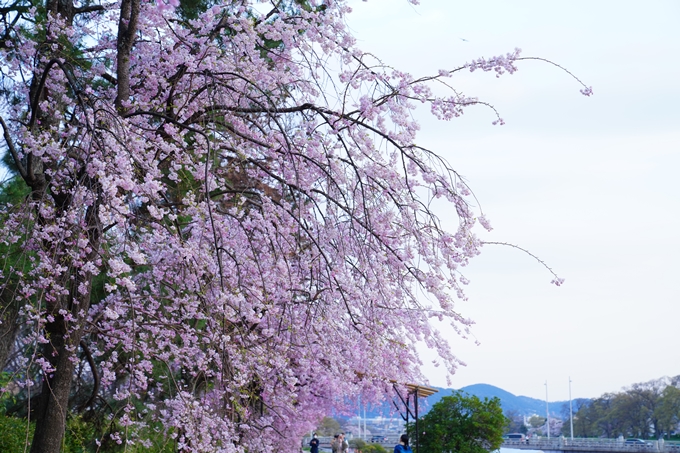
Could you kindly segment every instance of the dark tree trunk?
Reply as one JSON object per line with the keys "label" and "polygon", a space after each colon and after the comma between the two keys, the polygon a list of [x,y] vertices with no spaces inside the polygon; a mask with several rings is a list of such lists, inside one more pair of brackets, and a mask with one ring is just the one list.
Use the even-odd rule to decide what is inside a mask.
{"label": "dark tree trunk", "polygon": [[16,304],[12,297],[5,299],[4,295],[7,294],[5,289],[0,295],[0,355],[0,370],[4,369],[13,350],[18,330],[17,318],[18,312]]}
{"label": "dark tree trunk", "polygon": [[30,453],[57,453],[61,452],[61,446],[65,430],[68,405],[75,363],[70,359],[73,353],[68,352],[63,345],[55,350],[58,355],[55,361],[56,370],[50,378],[44,380],[41,394],[36,411],[36,427]]}
{"label": "dark tree trunk", "polygon": [[[63,442],[76,363],[75,356],[85,329],[85,320],[91,301],[92,274],[83,275],[80,269],[70,261],[61,244],[47,243],[43,246],[53,256],[63,256],[70,269],[61,285],[69,287],[69,294],[56,300],[43,302],[46,312],[53,320],[45,323],[45,336],[50,342],[42,346],[41,355],[49,361],[54,371],[43,377],[42,389],[34,411],[36,426],[30,453],[60,453]],[[116,104],[122,114],[125,110],[122,104],[129,99],[129,57],[134,41],[141,0],[122,0],[118,42],[118,97]],[[50,181],[46,178],[42,160],[28,154],[22,176],[32,191],[32,199],[38,203],[52,202],[59,215],[66,215],[71,207],[71,200],[67,190],[50,192]],[[93,203],[84,213],[83,225],[87,229],[89,253],[84,262],[95,259],[99,253],[102,232],[98,217],[98,207],[101,200],[97,181],[81,175],[72,181],[72,185],[84,184],[95,193]],[[31,113],[30,128],[51,126],[50,115],[40,112],[40,102],[50,96],[41,85],[42,68],[36,68],[30,90]],[[74,8],[74,0],[46,0],[46,9],[54,14],[61,15],[67,24],[73,23],[74,16],[89,8]],[[71,315],[72,321],[65,321],[62,309]],[[82,283],[88,288],[84,293],[78,289]],[[37,223],[43,221],[38,208]]]}
{"label": "dark tree trunk", "polygon": [[[43,346],[43,356],[49,360],[55,371],[48,376],[44,377],[42,389],[35,412],[36,428],[34,434],[30,453],[59,453],[65,431],[70,396],[76,363],[75,357],[83,334],[84,320],[90,305],[90,290],[86,294],[79,294],[77,303],[65,301],[47,309],[54,315],[54,321],[47,323],[45,331],[51,342]],[[61,307],[67,307],[77,321],[69,325],[64,321],[64,317],[58,314]],[[99,249],[99,232],[95,231],[90,243],[94,251]],[[77,294],[77,285],[83,281],[76,278],[71,288],[71,295]],[[91,288],[92,276],[88,275],[87,287]],[[97,211],[93,207],[87,211]],[[91,218],[92,214],[87,215]]]}
{"label": "dark tree trunk", "polygon": [[[70,295],[47,305],[47,312],[54,316],[54,321],[47,323],[45,329],[49,343],[43,345],[42,351],[43,357],[49,360],[55,371],[44,378],[41,392],[35,412],[36,425],[30,453],[60,453],[64,435],[76,360],[74,360],[83,334],[85,319],[90,306],[92,275],[88,274],[85,282],[76,268],[71,272],[74,277],[70,286]],[[89,242],[92,251],[88,259],[94,259],[99,250],[101,232],[97,223],[98,211],[96,203],[86,211],[85,220],[88,228]],[[69,324],[58,311],[65,309],[76,319]],[[84,282],[89,290],[83,293],[78,291],[78,286]]]}
{"label": "dark tree trunk", "polygon": [[[84,294],[78,293],[78,285],[83,282],[91,289],[92,275],[82,276],[76,266],[64,278],[71,278],[69,295],[45,303],[46,312],[54,318],[45,324],[45,336],[50,342],[42,346],[42,356],[49,361],[55,371],[43,376],[42,391],[38,397],[34,413],[36,426],[31,447],[31,453],[59,453],[61,450],[69,407],[69,401],[76,363],[74,357],[83,334],[84,320],[90,305],[90,290]],[[32,191],[32,198],[39,205],[51,199],[60,214],[68,212],[71,200],[62,196],[50,196],[49,182],[45,177],[42,160],[29,154],[22,176]],[[48,98],[46,90],[41,86],[42,72],[50,68],[36,67],[30,89],[31,127],[51,125],[49,115],[40,112],[39,102]],[[85,211],[85,222],[93,257],[99,251],[100,233],[97,223],[97,201]],[[73,0],[46,0],[45,9],[53,14],[62,16],[67,24],[71,24],[76,13]],[[54,252],[53,256],[63,255],[62,244],[46,243],[45,247]],[[59,310],[65,310],[75,319],[67,323]],[[38,208],[38,224],[43,221]]]}

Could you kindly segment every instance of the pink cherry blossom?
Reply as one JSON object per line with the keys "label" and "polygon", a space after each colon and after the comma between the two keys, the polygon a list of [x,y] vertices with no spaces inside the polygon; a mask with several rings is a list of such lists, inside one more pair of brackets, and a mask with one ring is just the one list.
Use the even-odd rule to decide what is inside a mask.
{"label": "pink cherry blossom", "polygon": [[[325,414],[348,409],[354,397],[377,404],[392,396],[393,384],[426,383],[415,345],[422,342],[440,354],[437,362],[451,374],[462,364],[445,341],[450,330],[466,337],[472,321],[459,313],[458,300],[465,300],[463,267],[482,250],[476,224],[491,229],[468,188],[450,164],[433,151],[415,145],[420,127],[411,114],[418,104],[427,104],[435,117],[450,121],[474,105],[489,106],[496,121],[502,121],[491,104],[461,94],[433,95],[432,84],[463,69],[515,73],[520,50],[419,78],[394,69],[358,49],[343,19],[350,9],[344,0],[282,1],[273,6],[247,0],[218,2],[190,17],[178,0],[80,4],[45,0],[47,15],[14,11],[19,28],[3,30],[2,65],[6,102],[1,121],[5,142],[30,196],[4,208],[0,241],[26,258],[19,268],[3,268],[1,290],[11,291],[21,309],[21,374],[24,384],[43,387],[42,398],[61,408],[54,413],[38,412],[34,445],[55,445],[43,451],[58,451],[60,440],[45,436],[42,426],[62,425],[67,411],[96,410],[110,418],[112,429],[98,434],[98,442],[149,445],[148,433],[160,426],[181,452],[260,452],[298,448],[301,435],[312,430]],[[443,225],[430,207],[434,199],[444,199],[458,216],[458,225]],[[69,408],[69,394],[85,384],[96,392]],[[447,321],[443,332],[430,320]]]}

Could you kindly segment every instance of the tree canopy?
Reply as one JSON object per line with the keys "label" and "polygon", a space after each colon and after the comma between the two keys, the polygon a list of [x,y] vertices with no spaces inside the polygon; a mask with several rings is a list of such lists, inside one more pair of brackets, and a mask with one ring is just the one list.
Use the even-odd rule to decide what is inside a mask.
{"label": "tree canopy", "polygon": [[[451,374],[459,362],[431,320],[445,320],[454,331],[465,333],[470,321],[456,310],[455,301],[464,297],[461,270],[482,248],[474,228],[489,225],[471,203],[470,190],[450,165],[435,153],[415,144],[418,125],[411,115],[416,104],[427,104],[435,116],[448,121],[480,101],[452,90],[442,97],[431,86],[447,86],[458,71],[515,72],[520,52],[478,60],[416,79],[359,50],[343,19],[350,9],[342,0],[212,1],[142,0],[10,0],[0,6],[0,67],[2,104],[0,126],[20,194],[3,204],[0,229],[3,324],[21,326],[3,339],[14,351],[8,366],[24,406],[14,410],[36,424],[30,452],[59,452],[68,420],[77,415],[95,427],[91,447],[102,451],[135,445],[149,447],[158,436],[178,450],[197,452],[256,452],[295,447],[298,438],[358,393],[370,403],[389,393],[393,383],[424,382],[415,346],[419,341],[436,350]],[[445,199],[458,215],[458,224],[445,229],[430,207],[434,199]]]}
{"label": "tree canopy", "polygon": [[[498,397],[481,399],[476,396],[457,391],[435,403],[429,411],[418,421],[418,447],[420,451],[436,453],[458,452],[463,453],[486,453],[497,450],[503,442],[503,435],[508,424],[508,419],[504,416],[500,401]],[[410,432],[414,434],[415,424],[411,424]]]}
{"label": "tree canopy", "polygon": [[339,422],[335,419],[331,417],[325,416],[317,427],[315,432],[320,436],[333,436],[341,432],[341,426]]}
{"label": "tree canopy", "polygon": [[[661,378],[646,382],[633,384],[620,392],[612,393],[606,393],[597,398],[578,405],[573,417],[574,435],[581,437],[601,437],[615,438],[620,436],[645,438],[660,437],[664,434],[670,436],[671,431],[675,431],[680,419],[680,375],[672,378]],[[569,426],[563,426],[563,434],[568,430]]]}

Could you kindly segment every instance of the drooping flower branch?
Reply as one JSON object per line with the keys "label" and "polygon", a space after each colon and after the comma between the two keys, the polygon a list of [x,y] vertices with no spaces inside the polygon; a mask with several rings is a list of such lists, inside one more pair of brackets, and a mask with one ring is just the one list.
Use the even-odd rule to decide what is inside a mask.
{"label": "drooping flower branch", "polygon": [[[79,4],[51,0],[26,9],[18,2],[4,10],[2,58],[6,103],[0,123],[13,162],[30,195],[20,210],[5,209],[0,235],[5,247],[30,261],[17,281],[17,267],[4,266],[2,290],[21,311],[28,329],[20,335],[25,354],[23,386],[39,396],[33,451],[59,451],[68,409],[111,419],[100,442],[149,444],[153,432],[161,427],[181,451],[270,451],[274,445],[291,447],[324,415],[347,404],[347,397],[361,393],[366,401],[379,402],[395,383],[423,382],[415,345],[420,341],[435,349],[451,374],[460,363],[431,319],[446,320],[453,330],[465,336],[471,321],[456,311],[456,299],[464,299],[462,269],[483,245],[473,232],[478,222],[490,229],[485,217],[472,208],[469,189],[452,167],[433,151],[414,145],[419,126],[410,114],[418,103],[428,104],[436,117],[449,120],[482,101],[456,93],[449,97],[434,96],[431,87],[463,69],[514,73],[519,53],[472,62],[460,68],[420,79],[386,66],[358,50],[342,19],[349,9],[343,1],[292,0],[275,2],[265,11],[248,0],[205,3],[124,1],[117,3]],[[444,228],[430,205],[435,198],[444,198],[457,212],[459,223],[451,230]]]}

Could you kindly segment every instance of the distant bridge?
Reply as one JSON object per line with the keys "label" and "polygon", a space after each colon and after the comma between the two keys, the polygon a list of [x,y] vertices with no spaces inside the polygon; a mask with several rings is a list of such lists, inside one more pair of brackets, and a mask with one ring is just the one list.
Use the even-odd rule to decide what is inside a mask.
{"label": "distant bridge", "polygon": [[606,439],[598,438],[594,439],[578,438],[573,439],[560,437],[558,438],[537,438],[525,440],[506,440],[502,445],[503,448],[534,450],[540,450],[546,453],[596,453],[600,452],[607,453],[680,453],[680,442],[651,441],[644,443],[627,443],[622,439]]}

